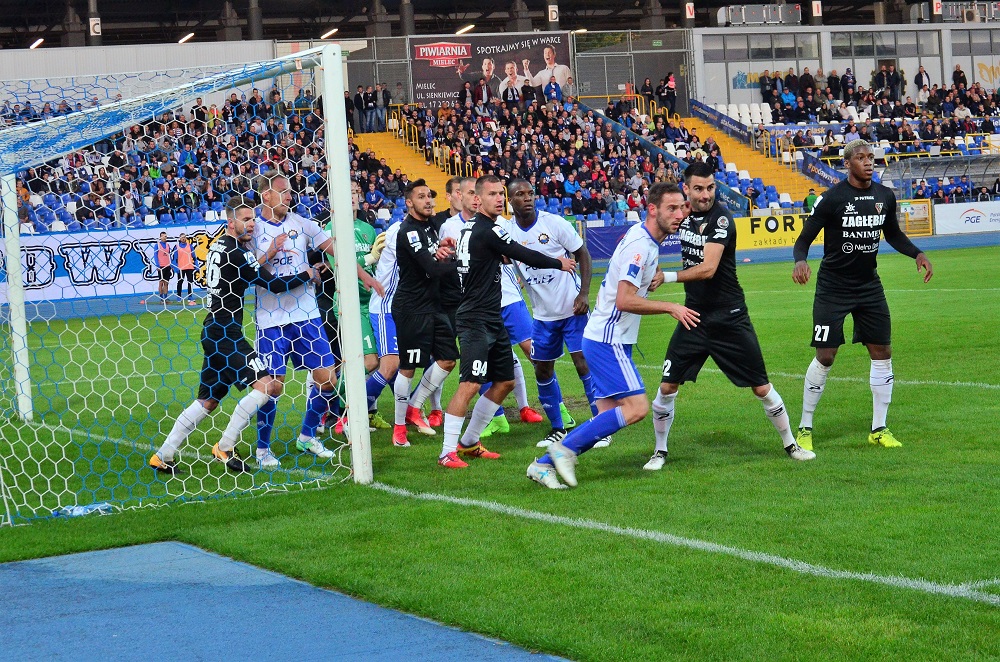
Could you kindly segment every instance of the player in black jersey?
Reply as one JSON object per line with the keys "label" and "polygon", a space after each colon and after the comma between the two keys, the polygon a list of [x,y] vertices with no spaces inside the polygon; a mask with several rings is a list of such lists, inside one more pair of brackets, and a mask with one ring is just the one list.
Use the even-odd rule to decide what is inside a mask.
{"label": "player in black jersey", "polygon": [[[448,468],[463,468],[467,466],[457,455],[495,459],[500,456],[486,450],[479,441],[479,435],[493,417],[501,403],[513,388],[513,355],[508,336],[501,314],[501,260],[514,259],[536,268],[574,271],[576,264],[573,259],[548,257],[514,242],[505,230],[495,222],[504,210],[504,184],[498,177],[488,175],[477,179],[476,192],[481,201],[479,213],[464,225],[457,248],[458,269],[462,279],[463,297],[457,313],[457,329],[461,350],[460,382],[458,389],[449,403],[444,422],[444,442],[439,464]],[[459,440],[470,400],[485,382],[494,383],[476,404],[460,448]]]}
{"label": "player in black jersey", "polygon": [[690,329],[678,324],[670,341],[664,362],[660,389],[652,404],[656,445],[654,453],[643,469],[661,470],[666,460],[668,435],[674,418],[675,401],[680,384],[695,380],[706,359],[710,356],[736,387],[749,387],[760,401],[768,418],[781,436],[783,446],[790,458],[797,460],[812,460],[816,455],[799,447],[792,434],[787,412],[780,396],[769,380],[759,343],[747,310],[744,294],[736,273],[736,229],[732,214],[716,198],[716,185],[712,167],[698,161],[687,167],[684,173],[684,189],[692,212],[681,224],[679,231],[683,270],[664,273],[665,282],[684,282],[686,306],[700,313],[700,325]]}
{"label": "player in black jersey", "polygon": [[243,334],[244,295],[249,286],[259,285],[273,292],[286,292],[307,283],[314,275],[309,271],[287,277],[278,277],[260,267],[249,245],[253,236],[255,203],[245,197],[237,196],[229,200],[226,206],[227,228],[225,233],[210,245],[206,259],[205,279],[209,294],[208,303],[209,311],[205,318],[201,340],[204,356],[197,399],[181,413],[163,445],[149,460],[150,466],[160,472],[173,475],[181,472],[175,461],[175,454],[198,423],[212,412],[233,385],[241,389],[248,385],[252,388],[239,402],[220,440],[212,449],[213,456],[235,473],[250,470],[234,448],[240,434],[260,407],[271,395],[275,381]]}
{"label": "player in black jersey", "polygon": [[[430,221],[434,211],[434,200],[430,189],[422,178],[405,186],[404,193],[408,214],[401,224],[397,234],[396,253],[399,269],[399,280],[392,306],[392,314],[395,321],[400,364],[394,385],[396,403],[393,439],[394,446],[408,446],[406,420],[418,421],[425,426],[420,410],[427,395],[441,385],[453,369],[459,355],[451,319],[442,308],[440,292],[442,279],[456,272],[457,264],[454,258],[455,240],[439,240],[437,229]],[[425,371],[429,388],[418,390],[411,405],[410,384],[417,368],[424,368],[430,356],[435,360]],[[434,434],[434,428],[418,425],[418,429]]]}
{"label": "player in black jersey", "polygon": [[885,426],[894,378],[891,361],[891,326],[889,309],[877,270],[877,257],[881,234],[896,251],[915,259],[918,273],[923,269],[925,284],[933,275],[932,266],[924,254],[913,244],[899,227],[895,196],[890,189],[872,181],[874,158],[873,148],[863,140],[854,140],[845,147],[844,158],[849,177],[821,195],[793,248],[794,261],[793,280],[800,284],[808,283],[811,273],[807,260],[809,247],[820,231],[824,231],[824,255],[818,271],[813,309],[812,345],[817,353],[806,372],[802,416],[797,437],[800,446],[811,448],[813,417],[838,349],[845,341],[843,326],[846,315],[851,314],[854,321],[853,342],[865,344],[871,357],[870,383],[873,399],[873,420],[868,442],[885,447],[898,447],[902,445]]}

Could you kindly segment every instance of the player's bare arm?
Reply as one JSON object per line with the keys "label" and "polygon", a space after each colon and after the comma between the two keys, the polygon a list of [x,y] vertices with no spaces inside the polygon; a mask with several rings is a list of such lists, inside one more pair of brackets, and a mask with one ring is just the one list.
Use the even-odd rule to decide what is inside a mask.
{"label": "player's bare arm", "polygon": [[[381,296],[385,295],[384,288],[380,282],[369,274],[357,263],[356,268],[359,280],[361,281],[366,290],[373,290]],[[328,255],[335,258],[335,249],[333,239],[329,239],[318,246],[318,250],[324,252]]]}
{"label": "player's bare arm", "polygon": [[662,285],[665,281],[665,275],[663,271],[659,265],[657,265],[653,278],[648,288],[648,292],[653,292]]}
{"label": "player's bare arm", "polygon": [[932,266],[925,254],[921,252],[915,259],[918,273],[922,270],[924,271],[924,282],[926,283],[931,280],[933,273]]}
{"label": "player's bare arm", "polygon": [[581,245],[579,249],[574,252],[574,257],[580,269],[581,286],[580,291],[574,300],[573,307],[573,311],[574,315],[581,315],[586,314],[589,310],[589,292],[592,275],[592,262],[590,254],[585,245]]}
{"label": "player's bare arm", "polygon": [[702,263],[690,268],[677,272],[677,281],[682,283],[687,282],[703,280],[708,280],[714,277],[719,265],[725,249],[725,245],[717,243],[706,243],[704,247],[704,259]]}
{"label": "player's bare arm", "polygon": [[697,326],[700,318],[699,313],[682,305],[663,301],[653,301],[638,295],[638,287],[627,280],[621,280],[618,284],[616,299],[616,306],[619,310],[640,315],[669,314],[683,324],[688,330]]}
{"label": "player's bare arm", "polygon": [[283,233],[275,237],[265,254],[263,262],[269,262],[282,250],[287,237],[287,233]]}

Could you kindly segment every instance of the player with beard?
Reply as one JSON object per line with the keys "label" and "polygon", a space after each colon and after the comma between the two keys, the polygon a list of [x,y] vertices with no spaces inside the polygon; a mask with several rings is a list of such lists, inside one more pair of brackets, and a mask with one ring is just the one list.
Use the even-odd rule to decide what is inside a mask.
{"label": "player with beard", "polygon": [[[513,242],[509,234],[496,223],[504,208],[504,184],[498,177],[488,175],[477,179],[476,193],[480,200],[480,209],[473,219],[464,225],[456,251],[463,288],[463,299],[457,314],[457,328],[461,349],[460,383],[448,406],[444,424],[444,444],[438,463],[445,468],[463,468],[468,466],[459,456],[495,459],[500,456],[486,450],[479,441],[479,435],[489,423],[503,400],[513,388],[513,354],[501,313],[501,263],[505,258],[518,260],[533,267],[574,271],[576,262],[566,257],[557,259],[540,254]],[[485,382],[494,383],[475,405],[468,428],[462,437],[462,429],[471,399]]]}
{"label": "player with beard", "polygon": [[409,445],[406,429],[409,409],[421,410],[423,393],[418,393],[410,407],[410,384],[417,368],[424,368],[429,356],[435,360],[426,370],[430,392],[439,388],[452,370],[459,355],[451,320],[442,307],[440,295],[440,280],[458,268],[454,258],[454,240],[440,240],[436,229],[430,222],[434,212],[434,200],[430,189],[422,178],[408,184],[404,191],[408,215],[401,223],[397,236],[396,250],[399,267],[399,285],[393,301],[392,313],[396,326],[400,364],[394,387],[396,401],[393,440],[395,446],[404,447]]}
{"label": "player with beard", "polygon": [[641,315],[670,314],[687,329],[698,325],[698,313],[684,306],[668,302],[647,300],[648,293],[664,281],[659,275],[659,246],[667,236],[674,233],[688,212],[688,206],[676,184],[655,183],[648,192],[647,220],[631,227],[619,243],[610,259],[607,274],[598,292],[596,304],[584,331],[582,350],[593,371],[599,414],[568,433],[564,439],[551,444],[546,454],[528,466],[527,477],[550,489],[566,488],[559,482],[556,472],[571,486],[577,486],[575,470],[578,456],[591,449],[601,439],[642,420],[649,411],[649,403],[641,377],[632,360],[632,347],[637,342]]}
{"label": "player with beard", "polygon": [[243,334],[244,295],[249,286],[256,285],[278,294],[303,285],[310,280],[311,273],[306,271],[294,276],[280,277],[261,269],[250,247],[254,229],[254,203],[245,197],[238,196],[230,199],[226,204],[227,226],[225,234],[211,244],[206,257],[205,279],[208,290],[208,313],[205,317],[201,340],[204,357],[197,400],[182,411],[160,449],[150,458],[149,463],[156,471],[172,475],[182,473],[175,460],[176,453],[199,422],[213,412],[232,386],[240,388],[250,385],[250,392],[238,402],[220,441],[212,448],[212,455],[234,472],[248,471],[248,467],[234,448],[239,437],[259,408],[274,394],[276,379],[269,374]]}
{"label": "player with beard", "polygon": [[885,425],[894,381],[891,357],[891,319],[883,287],[877,271],[877,255],[882,234],[894,250],[915,260],[918,273],[924,271],[924,283],[929,282],[933,274],[931,263],[898,226],[895,194],[887,187],[873,182],[874,156],[872,146],[863,140],[854,140],[844,148],[844,161],[848,171],[847,179],[830,188],[818,199],[793,248],[794,265],[793,281],[805,285],[812,274],[807,261],[809,247],[820,231],[824,231],[824,255],[818,271],[813,310],[813,345],[817,354],[806,371],[802,415],[797,437],[800,446],[811,449],[813,416],[839,348],[844,342],[843,321],[851,313],[854,323],[853,342],[866,344],[871,359],[870,383],[873,399],[873,415],[869,443],[889,448],[902,446]]}
{"label": "player with beard", "polygon": [[675,402],[680,384],[694,381],[709,356],[736,387],[750,387],[761,403],[766,415],[780,435],[784,449],[793,460],[814,460],[815,454],[799,447],[792,434],[787,412],[780,396],[769,380],[759,343],[747,310],[744,294],[736,273],[736,229],[732,214],[716,198],[716,186],[713,168],[698,161],[684,170],[684,191],[691,207],[690,215],[680,224],[682,271],[665,273],[665,281],[684,283],[685,305],[700,314],[700,325],[692,330],[677,325],[667,350],[659,392],[653,402],[655,443],[654,454],[643,468],[647,470],[661,470],[666,462],[668,437],[674,418]]}

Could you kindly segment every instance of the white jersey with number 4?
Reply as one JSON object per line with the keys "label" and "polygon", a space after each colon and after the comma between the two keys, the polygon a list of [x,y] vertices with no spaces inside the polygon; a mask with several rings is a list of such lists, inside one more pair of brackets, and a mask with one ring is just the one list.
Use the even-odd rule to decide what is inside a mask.
{"label": "white jersey with number 4", "polygon": [[626,281],[638,287],[638,296],[646,297],[657,268],[659,255],[659,243],[655,241],[643,224],[636,224],[631,227],[619,243],[610,259],[607,273],[601,284],[596,303],[584,332],[584,338],[609,344],[633,344],[637,343],[640,315],[617,310],[616,301],[619,282]]}
{"label": "white jersey with number 4", "polygon": [[400,222],[394,222],[385,232],[385,245],[378,262],[374,276],[382,285],[385,291],[385,297],[380,296],[376,291],[372,289],[369,305],[369,312],[371,313],[391,315],[393,298],[399,282],[399,271],[396,253],[396,245]]}
{"label": "white jersey with number 4", "polygon": [[[290,276],[299,274],[309,268],[307,250],[316,249],[330,239],[329,235],[314,222],[289,212],[280,223],[267,220],[258,215],[255,220],[253,239],[255,253],[263,268],[279,276]],[[255,321],[259,329],[269,328],[312,319],[320,317],[315,295],[315,285],[311,282],[283,293],[273,293],[260,286],[256,287]],[[272,260],[265,261],[266,254],[274,239],[281,234],[287,234],[285,242]]]}
{"label": "white jersey with number 4", "polygon": [[[557,321],[573,316],[573,303],[581,288],[579,274],[552,269],[537,269],[519,262],[515,263],[531,299],[533,318],[544,321]],[[526,247],[554,258],[569,257],[583,245],[583,240],[572,225],[562,217],[545,211],[537,211],[536,221],[528,228],[522,228],[513,218],[506,226],[513,239]]]}

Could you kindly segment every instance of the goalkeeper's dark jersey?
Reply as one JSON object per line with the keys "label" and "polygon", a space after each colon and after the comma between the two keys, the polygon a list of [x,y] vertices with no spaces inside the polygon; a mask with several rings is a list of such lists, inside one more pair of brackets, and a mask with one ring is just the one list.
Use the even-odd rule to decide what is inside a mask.
{"label": "goalkeeper's dark jersey", "polygon": [[272,292],[281,293],[307,283],[310,277],[308,272],[281,278],[261,268],[251,249],[240,245],[237,239],[225,233],[210,245],[206,259],[205,279],[209,294],[208,301],[209,312],[205,320],[206,328],[211,325],[236,328],[242,334],[244,299],[245,291],[252,285],[259,285]]}
{"label": "goalkeeper's dark jersey", "polygon": [[896,208],[896,197],[889,188],[873,182],[868,189],[857,189],[845,180],[831,188],[817,199],[812,212],[795,244],[793,253],[795,261],[806,260],[810,246],[820,231],[824,231],[824,254],[817,276],[817,287],[827,285],[840,288],[869,283],[877,280],[877,255],[882,233],[890,245],[899,252],[913,258],[920,252],[899,227]]}
{"label": "goalkeeper's dark jersey", "polygon": [[681,256],[684,270],[703,264],[705,246],[712,243],[723,244],[723,253],[713,278],[683,283],[686,295],[685,305],[700,310],[705,310],[724,307],[736,308],[745,306],[745,296],[737,278],[735,257],[736,245],[736,229],[732,215],[725,206],[717,202],[705,214],[692,213],[680,225]]}

